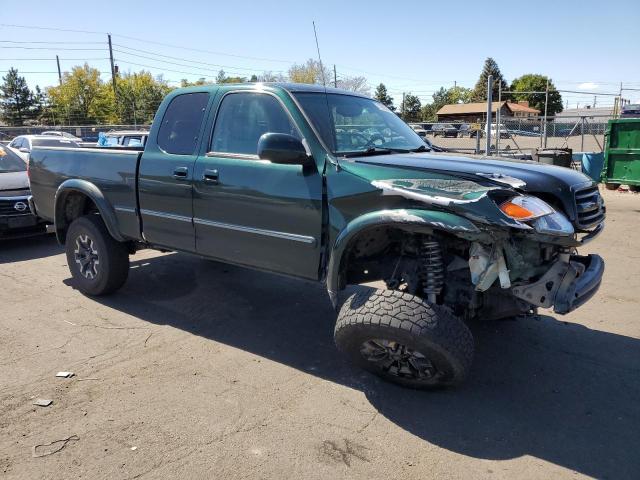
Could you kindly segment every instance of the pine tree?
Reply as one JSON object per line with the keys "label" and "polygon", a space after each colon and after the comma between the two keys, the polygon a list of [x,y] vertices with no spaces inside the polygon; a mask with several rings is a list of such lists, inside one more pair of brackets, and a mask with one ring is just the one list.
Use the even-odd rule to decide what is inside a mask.
{"label": "pine tree", "polygon": [[374,95],[374,98],[387,107],[392,111],[395,111],[395,107],[393,104],[393,99],[388,93],[386,86],[381,82],[376,88]]}
{"label": "pine tree", "polygon": [[472,96],[472,100],[476,102],[482,102],[487,100],[487,83],[489,75],[493,75],[493,85],[492,89],[493,101],[497,101],[498,99],[499,86],[502,85],[502,90],[507,90],[507,83],[502,75],[496,62],[493,58],[489,57],[485,61],[481,74],[473,90]]}
{"label": "pine tree", "polygon": [[12,126],[21,126],[25,121],[34,102],[33,96],[26,82],[25,78],[18,75],[18,69],[10,68],[7,74],[3,79],[4,83],[0,87],[0,104],[2,111],[2,116],[7,123]]}
{"label": "pine tree", "polygon": [[420,120],[421,116],[421,110],[422,106],[420,101],[418,97],[408,92],[405,96],[402,111],[402,116],[405,121],[416,121]]}

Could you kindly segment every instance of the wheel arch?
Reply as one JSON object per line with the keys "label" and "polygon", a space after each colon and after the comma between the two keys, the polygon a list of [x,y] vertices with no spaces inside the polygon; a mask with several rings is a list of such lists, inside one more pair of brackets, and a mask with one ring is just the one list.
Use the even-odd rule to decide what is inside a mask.
{"label": "wheel arch", "polygon": [[67,230],[71,222],[77,218],[94,210],[99,213],[110,235],[117,241],[125,241],[117,228],[118,224],[114,209],[97,186],[89,181],[80,179],[68,179],[58,187],[55,197],[54,218],[56,237],[61,244],[65,243]]}
{"label": "wheel arch", "polygon": [[331,249],[326,278],[326,285],[328,294],[335,309],[338,305],[338,292],[345,288],[344,275],[348,253],[359,237],[376,228],[385,227],[406,231],[408,233],[431,234],[435,232],[442,232],[471,241],[479,239],[486,235],[474,224],[470,220],[455,214],[445,212],[414,209],[396,209],[371,212],[354,219],[346,225],[338,235]]}

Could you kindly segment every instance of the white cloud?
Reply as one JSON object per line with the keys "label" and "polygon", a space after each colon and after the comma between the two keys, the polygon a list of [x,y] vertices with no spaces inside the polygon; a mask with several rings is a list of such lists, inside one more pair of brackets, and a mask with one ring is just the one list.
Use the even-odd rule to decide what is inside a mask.
{"label": "white cloud", "polygon": [[577,88],[581,90],[593,90],[599,88],[599,85],[595,83],[591,82],[585,82],[580,84],[579,84]]}

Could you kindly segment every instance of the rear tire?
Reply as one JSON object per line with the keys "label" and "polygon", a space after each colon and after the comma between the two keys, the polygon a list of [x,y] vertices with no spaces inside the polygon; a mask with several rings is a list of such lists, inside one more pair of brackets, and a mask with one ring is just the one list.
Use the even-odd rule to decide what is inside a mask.
{"label": "rear tire", "polygon": [[110,235],[104,223],[99,215],[87,215],[76,219],[71,224],[67,232],[65,246],[68,265],[76,286],[82,293],[93,296],[106,295],[115,291],[121,287],[127,279],[129,268],[129,253],[125,244],[117,241]]}
{"label": "rear tire", "polygon": [[474,346],[472,334],[463,322],[439,306],[432,305],[418,297],[394,290],[361,289],[347,299],[340,310],[334,332],[336,346],[357,365],[387,380],[409,388],[427,389],[457,385],[463,381],[472,363]]}

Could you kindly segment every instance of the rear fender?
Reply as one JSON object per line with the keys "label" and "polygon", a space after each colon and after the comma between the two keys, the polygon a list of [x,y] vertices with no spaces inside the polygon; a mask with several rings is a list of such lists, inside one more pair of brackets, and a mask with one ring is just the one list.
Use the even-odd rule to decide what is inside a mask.
{"label": "rear fender", "polygon": [[117,217],[113,208],[96,185],[88,181],[80,179],[69,179],[64,182],[58,187],[55,197],[55,218],[54,216],[56,236],[60,243],[64,244],[66,237],[66,232],[69,225],[65,213],[65,205],[69,194],[76,193],[82,194],[88,198],[94,203],[102,218],[111,236],[118,241],[125,241],[118,229]]}
{"label": "rear fender", "polygon": [[338,236],[331,250],[326,280],[328,293],[334,307],[336,307],[338,291],[345,287],[341,283],[341,273],[344,267],[345,254],[347,253],[352,242],[357,236],[369,229],[387,226],[405,230],[410,233],[421,233],[428,234],[439,231],[448,233],[470,241],[483,240],[487,241],[489,237],[487,233],[483,232],[474,224],[466,218],[446,212],[414,209],[396,209],[371,212],[356,218],[347,224]]}

